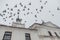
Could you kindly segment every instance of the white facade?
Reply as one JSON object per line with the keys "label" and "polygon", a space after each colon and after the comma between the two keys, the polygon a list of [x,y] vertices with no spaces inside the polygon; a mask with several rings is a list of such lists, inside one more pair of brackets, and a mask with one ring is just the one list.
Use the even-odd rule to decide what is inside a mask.
{"label": "white facade", "polygon": [[[18,27],[15,26],[14,28],[15,23],[13,26],[0,25],[0,40],[2,40],[5,32],[8,31],[12,32],[11,40],[26,40],[25,35],[25,33],[29,33],[31,38],[31,40],[60,40],[60,28],[59,27],[55,25],[50,22],[48,22],[43,24],[35,23],[31,26],[29,27],[31,28],[26,28],[21,26],[21,25]],[[50,31],[52,35],[51,37],[48,32],[49,31]],[[55,36],[57,35],[53,32],[56,32],[58,36]]]}

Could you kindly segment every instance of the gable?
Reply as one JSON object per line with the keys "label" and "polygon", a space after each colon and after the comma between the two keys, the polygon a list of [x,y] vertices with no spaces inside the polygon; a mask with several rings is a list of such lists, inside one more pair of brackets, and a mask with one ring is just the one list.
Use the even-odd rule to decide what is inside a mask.
{"label": "gable", "polygon": [[44,25],[52,27],[59,27],[51,22],[47,22],[45,23],[44,24]]}
{"label": "gable", "polygon": [[37,23],[35,23],[29,27],[32,29],[36,29],[37,27],[41,27],[41,25],[54,28],[60,28],[60,27],[59,27],[51,22],[50,21],[48,22],[44,22],[43,24]]}
{"label": "gable", "polygon": [[37,29],[35,28],[40,27],[41,24],[37,23],[34,23],[34,24],[29,27],[29,28],[33,29]]}

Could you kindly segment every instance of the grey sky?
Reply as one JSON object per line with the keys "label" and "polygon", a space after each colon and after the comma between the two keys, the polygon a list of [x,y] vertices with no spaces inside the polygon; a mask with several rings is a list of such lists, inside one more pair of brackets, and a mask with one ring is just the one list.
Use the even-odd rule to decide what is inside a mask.
{"label": "grey sky", "polygon": [[[20,15],[19,17],[23,19],[22,22],[23,23],[25,23],[27,28],[29,26],[36,22],[39,23],[41,23],[41,19],[42,19],[47,22],[48,21],[50,21],[55,24],[59,26],[60,26],[59,23],[60,25],[60,18],[59,20],[60,16],[60,10],[57,10],[57,7],[60,7],[60,2],[59,4],[60,0],[42,0],[42,2],[39,1],[41,0],[0,0],[0,13],[3,14],[2,11],[6,9],[8,13],[9,12],[12,12],[9,10],[7,10],[7,8],[11,8],[9,9],[13,8],[13,13],[12,11],[13,14],[16,13],[16,16],[11,17],[15,19],[14,20],[11,20],[10,18],[6,18],[7,21],[6,22],[2,19],[7,16],[8,17],[9,17],[9,14],[7,13],[5,13],[5,16],[1,17],[0,15],[0,24],[11,25],[13,21],[15,22],[15,20],[17,17],[17,9],[20,9],[21,10]],[[22,11],[23,9],[24,8],[19,5],[20,1],[23,5],[24,6],[28,7],[26,9],[25,11]],[[15,6],[17,3],[17,8],[14,8],[14,4]],[[34,17],[34,15],[37,15],[37,18]],[[40,13],[37,13],[36,9],[38,9],[38,12]],[[43,4],[47,1],[46,5]],[[31,5],[27,5],[30,3],[31,1]],[[43,6],[43,9],[41,9],[41,6]],[[26,19],[27,22],[26,23],[24,22]],[[28,11],[27,9],[30,8],[30,10]],[[27,12],[29,12],[29,13],[27,16]],[[8,4],[8,6],[5,5]],[[40,9],[41,11],[42,12],[39,11]],[[26,14],[26,16],[23,15]],[[49,12],[50,10],[50,14]],[[54,13],[54,17],[53,15]],[[10,22],[11,24],[9,24]],[[31,12],[32,12],[32,13],[31,14]],[[35,21],[36,20],[38,21]]]}

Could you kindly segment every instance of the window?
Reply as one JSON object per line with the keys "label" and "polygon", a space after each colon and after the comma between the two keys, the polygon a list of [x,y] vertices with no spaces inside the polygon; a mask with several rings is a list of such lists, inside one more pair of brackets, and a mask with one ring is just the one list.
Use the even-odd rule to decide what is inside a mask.
{"label": "window", "polygon": [[27,40],[31,40],[30,35],[29,33],[25,33],[25,39]]}
{"label": "window", "polygon": [[11,40],[12,32],[10,32],[6,31],[3,37],[3,40]]}
{"label": "window", "polygon": [[55,32],[54,32],[57,37],[59,37],[57,33]]}
{"label": "window", "polygon": [[50,36],[53,36],[49,30],[48,32]]}

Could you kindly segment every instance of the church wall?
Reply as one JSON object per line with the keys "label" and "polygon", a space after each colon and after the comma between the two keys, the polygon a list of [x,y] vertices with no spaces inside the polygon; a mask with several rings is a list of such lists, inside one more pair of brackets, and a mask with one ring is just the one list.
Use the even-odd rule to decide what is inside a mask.
{"label": "church wall", "polygon": [[[4,27],[0,26],[0,40],[2,40],[4,35],[5,31],[11,31],[12,32],[12,36],[11,40],[25,40],[25,33],[30,33],[31,39],[32,40],[60,40],[60,38],[57,37],[54,32],[55,32],[59,35],[58,36],[60,35],[60,30],[59,32],[60,29],[52,28],[44,26],[40,27],[37,27],[37,30],[32,30],[26,29],[16,28]],[[49,35],[48,31],[50,31],[53,36],[53,37]]]}
{"label": "church wall", "polygon": [[[58,38],[54,32],[56,32],[59,37],[60,37],[60,30],[59,32],[60,29],[49,27],[43,26],[41,26],[36,29],[38,29],[38,33],[39,37],[43,40],[60,40],[60,38]],[[48,31],[50,31],[51,32],[52,36],[49,35]]]}
{"label": "church wall", "polygon": [[11,31],[12,32],[12,36],[11,40],[25,40],[25,33],[30,33],[31,39],[32,40],[39,40],[39,38],[37,34],[37,31],[35,30],[23,29],[14,28],[6,27],[1,27],[0,25],[0,40],[2,40],[4,35],[5,31]]}

